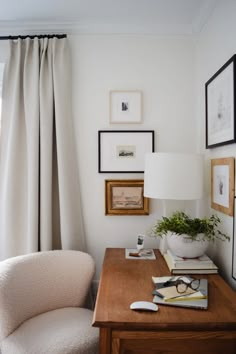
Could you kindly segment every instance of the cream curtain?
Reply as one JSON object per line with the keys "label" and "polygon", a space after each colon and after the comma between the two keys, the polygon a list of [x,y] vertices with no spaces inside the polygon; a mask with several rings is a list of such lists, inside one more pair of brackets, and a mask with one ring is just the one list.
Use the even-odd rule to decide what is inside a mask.
{"label": "cream curtain", "polygon": [[70,59],[67,38],[40,38],[10,40],[10,56],[5,70],[3,82],[2,125],[0,148],[0,260],[10,257],[31,252],[55,249],[72,249],[85,250],[85,245],[80,205],[78,172],[72,123]]}

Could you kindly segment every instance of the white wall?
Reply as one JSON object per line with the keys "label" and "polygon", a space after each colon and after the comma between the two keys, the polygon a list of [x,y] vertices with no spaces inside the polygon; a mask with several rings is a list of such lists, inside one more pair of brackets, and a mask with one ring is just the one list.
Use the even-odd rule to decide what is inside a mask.
{"label": "white wall", "polygon": [[[229,59],[236,53],[236,4],[235,0],[229,0],[225,1],[219,1],[215,10],[202,32],[198,37],[196,44],[196,117],[198,122],[199,132],[198,144],[201,151],[205,152],[206,157],[207,175],[206,175],[208,199],[208,204],[210,207],[210,159],[215,158],[236,156],[236,145],[233,144],[208,150],[205,150],[205,82]],[[236,290],[236,282],[231,278],[232,268],[232,255],[233,233],[233,218],[221,213],[217,213],[214,209],[210,209],[209,212],[218,214],[222,221],[222,230],[231,235],[231,242],[217,243],[213,248],[211,253],[221,270],[223,275]]]}
{"label": "white wall", "polygon": [[[143,174],[98,174],[98,130],[133,129],[141,130],[148,129],[155,129],[155,151],[169,151],[190,152],[201,151],[206,153],[207,172],[206,176],[207,196],[207,205],[210,205],[210,183],[209,164],[210,158],[225,156],[235,156],[235,144],[205,151],[205,107],[204,84],[236,51],[236,23],[235,18],[236,4],[234,0],[220,1],[211,18],[199,36],[195,37],[165,37],[146,35],[74,35],[69,37],[71,45],[73,78],[73,99],[74,117],[80,174],[80,181],[85,231],[89,252],[94,256],[97,267],[96,279],[98,280],[104,253],[106,247],[131,247],[135,246],[138,233],[145,233],[157,218],[163,216],[162,202],[151,200],[150,216],[104,216],[104,179],[122,179],[143,178]],[[143,93],[143,124],[123,125],[109,125],[109,90],[119,90],[140,89]],[[231,279],[232,239],[230,243],[217,244],[212,248],[211,253],[226,279],[235,287],[235,282]],[[233,218],[219,213],[223,223],[223,230],[232,235]],[[7,52],[6,42],[0,41],[0,62],[5,60]],[[156,239],[147,238],[146,243],[147,247],[158,247]],[[201,205],[201,214],[205,212],[204,201]],[[171,203],[169,209],[173,209],[179,205]],[[209,210],[210,214],[217,211]]]}
{"label": "white wall", "polygon": [[[70,37],[72,57],[74,104],[75,131],[77,137],[83,212],[88,250],[95,258],[97,267],[96,279],[98,279],[103,258],[106,247],[135,247],[138,233],[145,233],[157,218],[163,214],[161,202],[151,201],[150,216],[104,216],[104,179],[122,179],[143,178],[143,174],[98,174],[98,130],[135,129],[139,130],[150,129],[155,130],[155,151],[164,151],[195,152],[197,144],[193,106],[194,74],[194,43],[190,37],[172,37],[109,35],[80,35]],[[133,124],[125,125],[109,124],[109,90],[119,90],[140,89],[143,93],[143,124]],[[157,247],[157,241],[149,238],[146,242],[146,246]]]}

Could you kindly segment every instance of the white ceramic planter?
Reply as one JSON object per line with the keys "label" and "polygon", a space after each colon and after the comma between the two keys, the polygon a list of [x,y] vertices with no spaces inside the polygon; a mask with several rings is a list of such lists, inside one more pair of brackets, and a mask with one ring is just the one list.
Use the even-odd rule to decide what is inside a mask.
{"label": "white ceramic planter", "polygon": [[185,234],[181,235],[178,235],[174,233],[169,232],[167,235],[167,240],[168,246],[172,252],[176,255],[180,257],[189,258],[194,258],[202,256],[206,251],[209,244],[209,242],[202,239],[203,238],[203,234],[199,234],[196,241],[191,239],[186,235]]}

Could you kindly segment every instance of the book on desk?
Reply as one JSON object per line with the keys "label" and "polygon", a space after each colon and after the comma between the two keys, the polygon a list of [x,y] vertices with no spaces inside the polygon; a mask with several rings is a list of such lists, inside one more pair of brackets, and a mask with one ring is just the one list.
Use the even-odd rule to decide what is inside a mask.
{"label": "book on desk", "polygon": [[192,259],[193,258],[185,258],[179,257],[175,255],[168,249],[166,253],[165,255],[164,253],[164,258],[169,269],[172,274],[214,274],[218,273],[218,268],[213,262],[207,255],[204,255],[200,257]]}
{"label": "book on desk", "polygon": [[[180,277],[178,276],[168,276],[166,277],[152,277],[152,280],[155,286],[155,288],[152,293],[154,295],[153,300],[154,303],[159,304],[170,306],[184,307],[188,308],[203,309],[207,310],[208,306],[208,283],[207,279],[200,279],[199,289],[195,290],[188,288],[185,293],[178,293],[174,285],[175,281]],[[191,282],[192,278],[187,276],[183,276],[182,278],[186,283]]]}

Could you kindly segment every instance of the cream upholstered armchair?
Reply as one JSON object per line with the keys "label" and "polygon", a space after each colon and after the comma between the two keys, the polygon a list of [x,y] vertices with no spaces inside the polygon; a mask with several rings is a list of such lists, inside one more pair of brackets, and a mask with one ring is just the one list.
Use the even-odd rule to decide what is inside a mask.
{"label": "cream upholstered armchair", "polygon": [[94,262],[91,256],[86,253],[78,251],[66,251],[51,251],[34,253],[27,255],[11,258],[0,263],[0,326],[1,354],[84,354],[94,354],[98,352],[98,329],[92,327],[92,311],[83,307],[90,287],[95,268]]}

